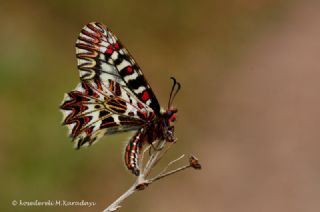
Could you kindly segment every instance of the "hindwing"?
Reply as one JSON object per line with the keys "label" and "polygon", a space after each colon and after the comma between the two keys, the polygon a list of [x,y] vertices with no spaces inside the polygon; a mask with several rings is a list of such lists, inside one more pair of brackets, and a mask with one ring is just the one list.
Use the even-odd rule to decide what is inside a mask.
{"label": "hindwing", "polygon": [[106,84],[98,80],[80,82],[74,91],[72,91],[65,95],[61,108],[64,115],[64,119],[63,124],[68,126],[70,135],[73,139],[76,147],[87,146],[92,144],[105,134],[111,134],[125,131],[136,130],[140,128],[145,124],[145,120],[152,115],[152,112],[147,110],[132,94],[126,92],[117,82],[110,80]]}

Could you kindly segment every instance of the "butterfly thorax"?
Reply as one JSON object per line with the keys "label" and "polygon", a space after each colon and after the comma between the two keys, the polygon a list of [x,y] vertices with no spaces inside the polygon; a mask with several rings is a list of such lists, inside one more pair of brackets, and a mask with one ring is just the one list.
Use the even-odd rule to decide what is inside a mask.
{"label": "butterfly thorax", "polygon": [[176,119],[176,115],[177,111],[176,109],[169,109],[165,111],[160,113],[159,115],[146,125],[147,131],[147,139],[148,143],[151,143],[156,140],[165,140],[169,142],[173,142],[175,140],[174,135],[174,128],[173,123]]}

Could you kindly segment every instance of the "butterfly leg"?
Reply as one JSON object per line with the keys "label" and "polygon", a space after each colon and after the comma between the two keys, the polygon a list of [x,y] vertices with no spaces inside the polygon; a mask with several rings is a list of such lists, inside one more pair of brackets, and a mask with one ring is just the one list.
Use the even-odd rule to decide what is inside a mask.
{"label": "butterfly leg", "polygon": [[143,130],[140,130],[132,137],[126,147],[125,152],[125,163],[128,169],[132,171],[133,174],[137,176],[140,174],[139,165],[140,150],[141,150],[144,138]]}
{"label": "butterfly leg", "polygon": [[154,152],[160,151],[164,148],[160,148],[156,146],[152,143],[150,144],[151,148],[149,148],[149,155],[150,157],[153,153]]}
{"label": "butterfly leg", "polygon": [[153,143],[150,144],[152,148],[149,149],[149,153],[151,156],[151,149],[155,151],[160,151],[164,148],[163,147],[159,147],[159,141],[157,141],[156,145]]}
{"label": "butterfly leg", "polygon": [[166,141],[169,142],[175,142],[177,140],[174,136],[174,126],[169,126],[171,127],[168,127],[166,134]]}

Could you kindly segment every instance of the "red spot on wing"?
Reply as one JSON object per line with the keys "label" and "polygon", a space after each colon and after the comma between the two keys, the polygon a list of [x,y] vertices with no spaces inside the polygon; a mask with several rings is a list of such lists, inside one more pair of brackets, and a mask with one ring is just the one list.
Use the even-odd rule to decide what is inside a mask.
{"label": "red spot on wing", "polygon": [[88,109],[88,107],[83,105],[84,104],[80,103],[80,112],[84,111]]}
{"label": "red spot on wing", "polygon": [[130,66],[128,66],[127,69],[127,73],[130,74],[133,72],[133,68]]}
{"label": "red spot on wing", "polygon": [[86,116],[85,118],[84,116],[84,122],[85,124],[89,122],[90,122],[91,118],[90,118]]}
{"label": "red spot on wing", "polygon": [[106,50],[105,53],[110,54],[110,56],[113,52],[113,49],[111,45],[109,45]]}
{"label": "red spot on wing", "polygon": [[88,135],[92,135],[91,134],[93,130],[93,127],[89,127],[91,128],[87,128],[85,131]]}
{"label": "red spot on wing", "polygon": [[139,117],[140,118],[144,120],[148,119],[147,118],[147,113],[145,112],[138,111],[137,114]]}
{"label": "red spot on wing", "polygon": [[119,44],[116,42],[114,45],[115,49],[119,49]]}
{"label": "red spot on wing", "polygon": [[141,109],[144,108],[143,103],[142,105],[139,101],[138,103],[138,107]]}
{"label": "red spot on wing", "polygon": [[150,99],[150,97],[148,91],[145,90],[142,94],[141,98],[143,102],[144,101],[145,102]]}

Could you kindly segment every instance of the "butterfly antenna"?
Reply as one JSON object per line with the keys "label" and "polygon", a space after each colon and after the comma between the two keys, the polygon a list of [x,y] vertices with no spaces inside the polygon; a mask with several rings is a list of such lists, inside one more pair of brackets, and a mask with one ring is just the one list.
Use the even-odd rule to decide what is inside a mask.
{"label": "butterfly antenna", "polygon": [[176,84],[177,84],[177,88],[174,94],[173,95],[171,102],[172,103],[175,97],[180,90],[181,89],[181,85],[178,81]]}
{"label": "butterfly antenna", "polygon": [[168,105],[168,109],[170,108],[171,104],[172,104],[175,97],[181,88],[181,84],[179,82],[178,83],[174,77],[171,77],[172,81],[173,79],[173,84],[170,94]]}
{"label": "butterfly antenna", "polygon": [[177,83],[175,78],[173,77],[170,78],[173,80],[173,83],[169,98],[168,104],[168,108],[169,110],[172,100],[172,95],[175,87]]}

